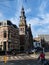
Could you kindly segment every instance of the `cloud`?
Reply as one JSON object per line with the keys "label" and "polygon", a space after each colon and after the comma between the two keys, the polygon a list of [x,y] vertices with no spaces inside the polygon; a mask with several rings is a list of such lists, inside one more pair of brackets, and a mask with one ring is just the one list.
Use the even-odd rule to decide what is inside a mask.
{"label": "cloud", "polygon": [[12,18],[10,19],[12,23],[17,25],[18,27],[19,23],[19,20],[15,17],[16,18]]}
{"label": "cloud", "polygon": [[1,1],[0,4],[2,7],[2,8],[6,7],[4,8],[10,8],[10,1],[6,0],[5,1]]}
{"label": "cloud", "polygon": [[17,0],[17,4],[16,9],[18,11],[15,12],[15,16],[9,19],[13,22],[12,23],[17,25],[18,27],[19,23],[19,18],[20,14],[21,10],[20,12],[22,6],[23,0]]}
{"label": "cloud", "polygon": [[29,8],[24,12],[27,13],[31,12],[31,8]]}
{"label": "cloud", "polygon": [[[47,3],[47,1],[45,0],[43,0],[40,6],[39,7],[39,14],[38,12],[37,17],[34,17],[30,19],[31,18],[27,19],[27,24],[31,24],[31,27],[32,33],[34,37],[40,34],[48,34],[49,32],[49,13],[46,13],[45,11]],[[17,7],[17,11],[15,12],[15,16],[10,19],[12,22],[13,23],[17,25],[18,27],[19,23],[19,18],[20,14],[21,10],[20,12],[23,2],[23,0],[22,1],[18,0]],[[28,13],[32,12],[33,11],[29,8],[25,10],[27,14]],[[20,5],[20,6],[19,7],[19,5]]]}
{"label": "cloud", "polygon": [[3,17],[3,15],[0,11],[0,17]]}
{"label": "cloud", "polygon": [[0,12],[0,21],[4,19],[5,19],[5,18],[2,12]]}
{"label": "cloud", "polygon": [[38,11],[39,11],[37,15],[38,16],[44,18],[46,14],[47,17],[46,7],[47,9],[48,3],[49,0],[43,0],[40,5]]}
{"label": "cloud", "polygon": [[15,12],[15,16],[14,16],[11,18],[9,19],[13,22],[12,23],[17,25],[18,27],[19,23],[19,18],[21,14],[21,11],[23,0],[17,0],[17,4],[16,9],[18,11]]}
{"label": "cloud", "polygon": [[[33,36],[36,36],[40,34],[49,34],[49,13],[45,13],[47,14],[43,15],[43,19],[40,19],[39,17],[31,18],[33,19],[27,20],[28,25],[30,22],[32,31]],[[41,17],[42,18],[42,15]]]}
{"label": "cloud", "polygon": [[[48,0],[43,0],[40,6],[39,7],[39,11],[37,15],[37,17],[35,17],[31,19],[30,19],[28,23],[31,23],[32,27],[31,25],[32,29],[32,33],[35,37],[36,36],[40,34],[49,34],[49,13],[46,13],[46,10],[45,10],[47,6]],[[37,30],[36,28],[37,26]]]}
{"label": "cloud", "polygon": [[39,7],[39,11],[42,15],[43,14],[45,9],[46,9],[46,6],[48,2],[47,0],[43,0],[40,6]]}
{"label": "cloud", "polygon": [[17,11],[15,13],[15,18],[14,16],[15,20],[17,18],[18,19],[19,18],[22,6],[23,0],[21,1],[22,0],[17,0],[17,9],[16,7]]}
{"label": "cloud", "polygon": [[[39,14],[38,12],[37,17],[34,17],[30,19],[27,19],[27,24],[31,24],[31,28],[33,36],[34,37],[39,35],[40,34],[49,34],[49,13],[46,13],[45,11],[47,3],[47,1],[45,0],[43,0],[40,6],[39,7]],[[18,0],[17,7],[17,11],[15,12],[15,16],[10,19],[12,22],[13,23],[17,25],[18,27],[19,23],[19,18],[20,14],[21,10],[20,12],[22,5],[23,1]],[[29,8],[25,10],[27,14],[28,13],[32,12],[33,11]],[[20,6],[19,7],[19,5],[20,5]]]}

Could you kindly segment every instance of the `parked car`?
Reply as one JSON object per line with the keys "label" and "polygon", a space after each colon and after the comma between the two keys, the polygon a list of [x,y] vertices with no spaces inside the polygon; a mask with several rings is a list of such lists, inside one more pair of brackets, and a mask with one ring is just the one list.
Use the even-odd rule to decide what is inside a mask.
{"label": "parked car", "polygon": [[39,47],[34,48],[36,49],[36,52],[40,52],[43,51],[43,48]]}
{"label": "parked car", "polygon": [[26,54],[31,54],[37,51],[36,50],[35,48],[31,49],[30,49],[24,52],[28,53]]}
{"label": "parked car", "polygon": [[39,47],[36,47],[34,48],[28,51],[30,52],[27,53],[31,54],[35,52],[36,54],[36,52],[40,52],[43,51],[43,48]]}
{"label": "parked car", "polygon": [[15,55],[19,53],[20,52],[16,49],[12,49],[6,52],[8,53],[6,54],[11,55]]}

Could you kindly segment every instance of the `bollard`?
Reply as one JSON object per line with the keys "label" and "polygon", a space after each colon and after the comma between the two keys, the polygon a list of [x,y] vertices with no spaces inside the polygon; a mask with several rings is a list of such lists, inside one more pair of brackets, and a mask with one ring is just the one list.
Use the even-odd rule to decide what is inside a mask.
{"label": "bollard", "polygon": [[4,63],[8,62],[7,61],[7,56],[4,56]]}

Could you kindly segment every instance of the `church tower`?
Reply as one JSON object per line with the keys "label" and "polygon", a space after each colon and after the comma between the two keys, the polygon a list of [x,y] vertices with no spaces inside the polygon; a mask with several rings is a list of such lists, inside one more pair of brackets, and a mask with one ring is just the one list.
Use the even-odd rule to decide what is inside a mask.
{"label": "church tower", "polygon": [[[27,26],[25,13],[24,8],[22,6],[21,13],[19,26],[19,30],[20,42],[20,52],[25,52],[29,49],[32,48],[32,43],[31,38],[33,38],[29,36],[31,36],[31,31],[30,27]],[[31,41],[31,42],[30,43],[30,41]]]}
{"label": "church tower", "polygon": [[22,6],[21,13],[19,26],[19,35],[25,35],[26,33],[27,24],[26,23],[26,18],[24,8]]}

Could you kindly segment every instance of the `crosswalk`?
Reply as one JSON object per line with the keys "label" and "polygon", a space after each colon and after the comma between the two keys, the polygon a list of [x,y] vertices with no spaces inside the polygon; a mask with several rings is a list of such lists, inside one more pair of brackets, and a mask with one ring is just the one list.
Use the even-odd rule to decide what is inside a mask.
{"label": "crosswalk", "polygon": [[[6,59],[9,60],[20,60],[31,59],[38,58],[39,55],[18,55],[14,56],[6,56]],[[0,61],[4,61],[4,56],[0,56]],[[47,60],[48,58],[49,60],[49,56],[45,56]]]}
{"label": "crosswalk", "polygon": [[[6,59],[9,60],[20,60],[31,59],[33,57],[26,55],[24,56],[6,56]],[[4,56],[2,56],[1,58],[0,56],[0,61],[4,61]]]}
{"label": "crosswalk", "polygon": [[19,60],[22,59],[20,60],[30,59],[32,57],[28,56],[12,56],[7,58],[10,60]]}

